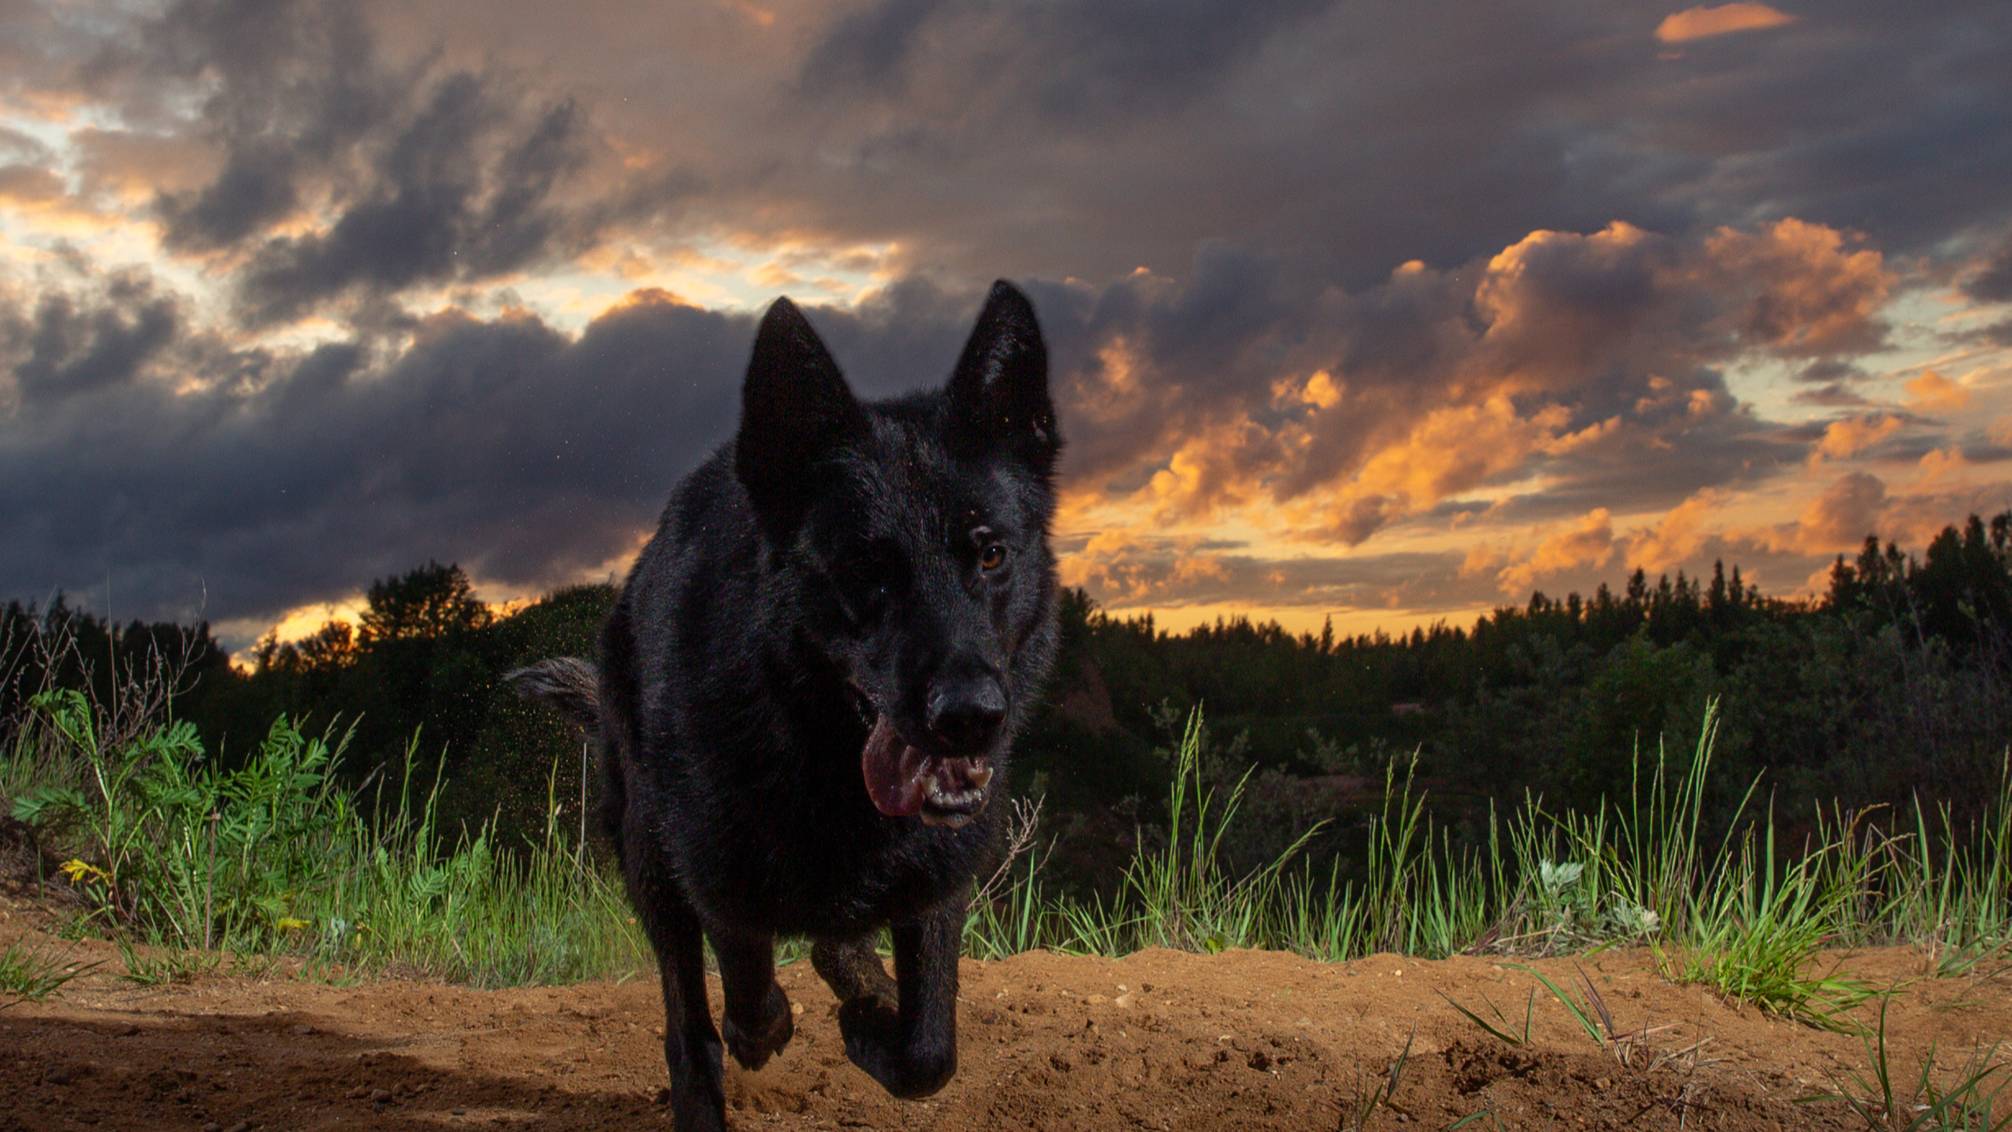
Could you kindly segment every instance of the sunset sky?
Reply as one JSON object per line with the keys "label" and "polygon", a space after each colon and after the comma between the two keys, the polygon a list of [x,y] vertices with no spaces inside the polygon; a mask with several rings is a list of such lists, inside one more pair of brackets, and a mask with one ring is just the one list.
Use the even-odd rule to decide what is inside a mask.
{"label": "sunset sky", "polygon": [[293,636],[353,607],[369,580],[434,559],[460,562],[493,601],[622,575],[676,478],[731,432],[756,314],[778,293],[805,305],[859,391],[882,395],[942,380],[992,278],[1020,281],[1047,326],[1067,452],[1058,539],[1065,577],[1117,612],[1152,611],[1174,628],[1235,611],[1348,631],[1468,618],[1491,605],[1725,559],[1773,594],[1805,593],[1832,557],[1876,529],[1916,547],[1940,525],[2012,503],[2012,3],[1645,4],[1111,0],[788,2],[142,3],[0,0],[0,598],[71,600],[117,617],[209,618],[234,648],[279,624]]}

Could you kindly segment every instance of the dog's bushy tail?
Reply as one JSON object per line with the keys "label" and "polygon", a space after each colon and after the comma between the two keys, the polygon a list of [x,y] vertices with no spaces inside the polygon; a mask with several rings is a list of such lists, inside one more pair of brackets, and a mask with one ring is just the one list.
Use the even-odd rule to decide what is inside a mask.
{"label": "dog's bushy tail", "polygon": [[504,678],[525,698],[544,702],[555,709],[571,723],[589,733],[597,731],[600,725],[600,674],[591,662],[580,658],[559,657],[543,660],[507,673]]}

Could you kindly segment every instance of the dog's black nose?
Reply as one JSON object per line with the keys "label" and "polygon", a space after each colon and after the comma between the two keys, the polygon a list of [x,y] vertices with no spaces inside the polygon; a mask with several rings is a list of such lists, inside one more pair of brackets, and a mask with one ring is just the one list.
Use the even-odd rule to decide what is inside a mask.
{"label": "dog's black nose", "polygon": [[933,735],[957,753],[982,752],[990,747],[1005,719],[1007,706],[1004,690],[997,678],[989,674],[935,680],[932,684],[928,698],[926,724]]}

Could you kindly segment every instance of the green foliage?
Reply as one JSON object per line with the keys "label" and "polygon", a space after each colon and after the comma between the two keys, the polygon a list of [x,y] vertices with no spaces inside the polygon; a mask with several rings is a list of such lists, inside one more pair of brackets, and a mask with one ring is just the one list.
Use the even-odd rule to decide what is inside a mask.
{"label": "green foliage", "polygon": [[473,597],[471,582],[459,566],[430,562],[401,576],[374,579],[367,593],[367,606],[360,619],[359,643],[368,646],[389,642],[443,638],[477,629],[488,623],[492,615],[485,605]]}
{"label": "green foliage", "polygon": [[1833,1077],[1833,1091],[1798,1098],[1804,1104],[1842,1103],[1868,1129],[1878,1132],[1997,1132],[2012,1127],[2012,1096],[2006,1093],[2012,1083],[2012,1066],[1999,1059],[1997,1044],[1974,1051],[1946,1082],[1938,1082],[1935,1050],[1932,1044],[1911,1082],[1896,1076],[1887,1043],[1887,998],[1882,997],[1876,1030],[1864,1038],[1868,1068],[1841,1080]]}
{"label": "green foliage", "polygon": [[71,689],[36,696],[31,705],[86,769],[82,785],[49,785],[23,793],[14,801],[14,816],[61,842],[78,846],[79,854],[63,869],[101,912],[143,937],[206,949],[226,940],[237,946],[258,946],[285,930],[295,918],[295,882],[318,866],[329,832],[351,822],[347,796],[335,790],[328,772],[331,754],[326,738],[308,740],[288,721],[277,722],[252,758],[238,769],[223,772],[207,761],[192,724],[170,723],[115,747],[100,742],[88,701]]}
{"label": "green foliage", "polygon": [[[1214,952],[1230,946],[1285,949],[1337,961],[1383,950],[1434,957],[1466,952],[1551,954],[1616,943],[1649,944],[1661,955],[1664,973],[1814,1025],[1855,1029],[1848,1012],[1869,995],[1865,986],[1815,968],[1822,947],[1914,941],[1963,957],[2004,953],[2012,896],[2002,879],[2012,875],[2012,765],[2007,766],[1993,807],[1967,828],[1944,816],[1938,827],[1917,804],[1911,833],[1881,833],[1864,813],[1816,823],[1817,835],[1793,853],[1785,848],[1772,808],[1737,822],[1715,841],[1704,830],[1719,715],[1709,704],[1689,760],[1674,769],[1660,750],[1652,761],[1638,757],[1628,803],[1553,812],[1532,795],[1506,821],[1491,820],[1483,848],[1463,848],[1438,829],[1413,778],[1388,770],[1382,812],[1368,822],[1366,867],[1360,879],[1293,865],[1290,854],[1245,874],[1225,871],[1220,855],[1238,817],[1239,788],[1218,799],[1200,775],[1204,729],[1191,717],[1179,754],[1172,838],[1159,848],[1141,847],[1116,898],[1049,892],[1030,857],[1014,886],[974,912],[968,933],[972,953],[991,957],[1034,947],[1117,955],[1148,945]],[[1547,982],[1598,1039],[1596,995],[1584,1007]],[[1494,1023],[1462,1006],[1462,1012],[1497,1036],[1513,1032],[1493,1005]],[[1750,781],[1736,810],[1744,815],[1755,788]]]}
{"label": "green foliage", "polygon": [[393,798],[380,777],[367,801],[335,775],[342,741],[307,737],[291,719],[275,722],[260,747],[235,769],[210,761],[187,723],[164,724],[120,746],[103,744],[90,705],[76,692],[55,692],[34,699],[35,722],[60,737],[79,772],[71,781],[46,783],[15,796],[12,811],[45,839],[75,852],[61,869],[126,950],[128,978],[153,983],[189,974],[187,955],[221,949],[244,953],[297,955],[328,967],[397,968],[486,985],[563,982],[635,970],[646,953],[618,887],[553,818],[539,840],[503,850],[486,827],[448,837],[438,826],[438,774],[421,794],[410,747]]}
{"label": "green foliage", "polygon": [[46,949],[31,947],[21,940],[16,940],[0,950],[0,1011],[24,1001],[41,1001],[78,976],[94,968],[97,964],[81,964],[68,960],[65,955],[50,955]]}

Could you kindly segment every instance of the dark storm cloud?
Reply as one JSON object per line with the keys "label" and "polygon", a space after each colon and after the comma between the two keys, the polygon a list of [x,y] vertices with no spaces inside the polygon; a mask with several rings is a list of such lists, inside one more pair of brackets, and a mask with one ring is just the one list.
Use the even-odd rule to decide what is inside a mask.
{"label": "dark storm cloud", "polygon": [[971,64],[958,78],[966,88],[943,93],[977,103],[981,88],[1011,87],[1014,101],[1053,120],[1098,120],[1109,114],[1157,113],[1206,94],[1218,76],[1268,38],[1320,9],[1319,0],[1271,0],[1228,6],[1203,0],[1080,0],[1017,7],[924,0],[876,0],[837,17],[812,46],[798,75],[801,88],[811,97],[868,92],[892,96],[906,92],[919,41],[927,31],[931,47]]}
{"label": "dark storm cloud", "polygon": [[[1141,262],[1164,274],[1186,263],[1201,238],[1302,257],[1329,280],[1359,290],[1407,259],[1459,264],[1542,228],[1589,231],[1617,218],[1671,233],[1790,216],[1867,232],[1892,251],[1936,251],[1951,234],[2012,218],[2001,186],[2012,169],[2011,79],[1997,62],[2012,31],[2012,12],[1988,2],[1938,9],[1934,18],[1875,4],[1828,4],[1767,35],[1728,35],[1665,48],[1651,34],[1668,7],[1412,6],[1402,22],[1366,5],[991,4],[881,0],[836,9],[780,8],[779,21],[801,38],[734,43],[733,66],[779,70],[787,81],[750,90],[715,70],[726,115],[680,122],[676,141],[708,168],[708,208],[749,213],[851,239],[903,239],[920,265],[962,272],[1112,279]],[[615,113],[647,136],[693,92],[677,84],[665,95],[637,88]]]}
{"label": "dark storm cloud", "polygon": [[1964,289],[1971,297],[1983,302],[2012,302],[2012,237],[2007,237],[1987,259],[1981,269],[1965,281]]}
{"label": "dark storm cloud", "polygon": [[130,383],[182,333],[184,318],[176,298],[157,293],[149,277],[129,271],[107,280],[99,301],[85,305],[62,293],[44,294],[31,315],[10,321],[27,330],[15,347],[25,347],[26,356],[12,372],[20,397],[31,403],[68,398]]}
{"label": "dark storm cloud", "polygon": [[1833,387],[1863,378],[1868,375],[1860,367],[1841,357],[1828,357],[1819,359],[1803,367],[1794,375],[1796,381]]}
{"label": "dark storm cloud", "polygon": [[380,165],[384,184],[342,212],[328,229],[309,236],[276,238],[263,244],[254,257],[240,289],[242,307],[254,323],[280,322],[313,309],[318,302],[354,289],[392,294],[419,283],[486,279],[589,244],[591,236],[567,231],[574,218],[546,204],[556,181],[577,162],[576,111],[570,103],[551,108],[530,130],[487,161],[481,151],[496,112],[475,77],[461,74],[441,83],[421,112],[396,139]]}
{"label": "dark storm cloud", "polygon": [[[705,311],[644,291],[570,335],[528,315],[486,321],[449,313],[420,322],[408,347],[386,357],[359,343],[331,343],[292,356],[234,350],[185,326],[180,301],[138,276],[110,286],[45,296],[34,309],[0,314],[0,358],[11,358],[23,403],[0,436],[0,518],[10,533],[0,552],[0,593],[88,590],[112,577],[125,614],[189,615],[206,592],[212,618],[263,617],[342,593],[431,557],[459,561],[487,580],[532,587],[555,585],[621,555],[650,524],[676,479],[731,434],[754,316]],[[882,395],[944,381],[975,310],[975,297],[952,297],[918,283],[861,310],[811,311],[863,395]]]}
{"label": "dark storm cloud", "polygon": [[[215,617],[261,616],[341,593],[427,558],[458,559],[483,576],[510,583],[562,580],[621,552],[661,505],[670,483],[726,434],[753,323],[644,295],[570,336],[527,316],[486,322],[448,314],[424,323],[409,350],[374,365],[365,347],[334,343],[288,358],[240,357],[235,371],[198,341],[148,342],[152,352],[232,376],[188,387],[195,375],[172,371],[129,382],[116,397],[26,398],[0,442],[0,510],[11,534],[0,554],[0,591],[33,594],[115,578],[126,613],[187,613],[206,590]],[[31,342],[14,379],[32,394],[57,374],[81,386],[131,372],[132,343],[156,299],[110,293],[24,319]],[[0,342],[0,357],[23,352]]]}
{"label": "dark storm cloud", "polygon": [[1798,391],[1791,399],[1797,403],[1823,407],[1855,407],[1869,405],[1870,401],[1842,382],[1831,382],[1817,387]]}
{"label": "dark storm cloud", "polygon": [[942,6],[942,0],[883,0],[837,17],[810,51],[797,78],[806,95],[851,94],[859,90],[896,91],[902,84],[902,71],[924,25]]}
{"label": "dark storm cloud", "polygon": [[613,223],[643,218],[675,198],[675,178],[586,186],[586,175],[609,151],[576,99],[541,92],[513,72],[444,65],[432,52],[402,59],[385,49],[363,6],[253,0],[198,0],[177,5],[95,59],[87,71],[94,86],[128,105],[130,119],[146,120],[147,111],[132,108],[160,83],[209,90],[191,131],[218,155],[217,172],[201,186],[158,194],[166,248],[187,253],[224,253],[237,272],[238,312],[253,326],[288,322],[341,298],[372,302],[420,285],[475,282],[558,261],[598,244]]}
{"label": "dark storm cloud", "polygon": [[294,182],[299,162],[290,147],[271,141],[235,147],[217,179],[186,199],[165,193],[157,204],[166,222],[165,243],[171,249],[200,251],[228,247],[260,233],[293,212],[300,200]]}
{"label": "dark storm cloud", "polygon": [[[2011,81],[1993,61],[2012,33],[2003,5],[1973,4],[1925,20],[1876,5],[1831,4],[1767,35],[1726,35],[1664,51],[1651,36],[1666,8],[1419,8],[1398,22],[1369,7],[1289,1],[1251,5],[1079,2],[1019,6],[916,0],[778,8],[774,29],[732,28],[710,9],[675,20],[638,20],[589,2],[556,14],[521,5],[394,7],[204,2],[178,5],[97,63],[94,80],[144,121],[163,81],[216,84],[194,129],[218,160],[203,185],[161,198],[173,244],[190,249],[242,246],[322,192],[336,196],[332,225],[264,251],[263,275],[288,302],[313,303],[330,290],[467,279],[575,252],[672,206],[754,235],[779,227],[849,239],[901,241],[909,265],[969,277],[1116,278],[1142,262],[1165,274],[1186,266],[1203,239],[1301,259],[1322,280],[1360,291],[1409,258],[1454,265],[1507,246],[1537,227],[1590,231],[1617,217],[1665,232],[1794,216],[1869,232],[1883,248],[1910,251],[2012,215],[2000,187],[2012,171]],[[499,118],[451,144],[433,170],[386,168],[405,137],[437,137],[416,117],[471,77]],[[483,203],[519,175],[507,157],[541,132],[571,134],[573,164],[545,172],[567,146],[547,147],[522,201],[494,210]],[[613,135],[682,174],[654,184],[582,155]],[[578,98],[564,131],[551,113]],[[498,222],[512,235],[476,241]]]}
{"label": "dark storm cloud", "polygon": [[[1115,279],[1139,264],[1174,273],[1208,240],[1299,259],[1319,279],[1359,292],[1408,259],[1460,265],[1543,228],[1589,232],[1616,218],[1677,235],[1792,216],[1866,233],[1888,251],[1943,253],[1952,234],[2003,229],[2012,212],[2002,187],[2012,175],[2012,78],[2001,64],[2012,8],[1986,2],[1939,6],[1933,17],[1876,3],[1829,3],[1774,31],[1658,45],[1652,33],[1671,6],[1413,6],[1399,22],[1377,7],[1292,0],[1242,5],[1095,0],[1019,5],[930,0],[775,5],[772,26],[707,5],[645,18],[617,3],[380,5],[199,1],[134,30],[85,71],[137,124],[158,123],[212,149],[216,167],[199,186],[164,194],[160,205],[176,247],[249,249],[279,219],[332,195],[332,224],[264,250],[266,275],[291,302],[314,303],[333,289],[472,279],[573,253],[610,237],[650,239],[667,209],[758,239],[773,232],[900,244],[904,267],[955,276]],[[473,76],[498,118],[448,150],[459,179],[384,167],[446,85]],[[509,208],[486,206],[517,174],[509,159],[573,102],[571,160]],[[208,93],[195,123],[173,121],[164,92]],[[600,152],[609,141],[658,163],[645,175]],[[513,235],[478,240],[496,222]]]}

